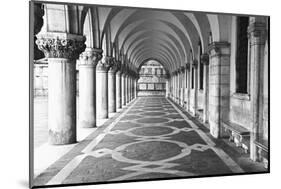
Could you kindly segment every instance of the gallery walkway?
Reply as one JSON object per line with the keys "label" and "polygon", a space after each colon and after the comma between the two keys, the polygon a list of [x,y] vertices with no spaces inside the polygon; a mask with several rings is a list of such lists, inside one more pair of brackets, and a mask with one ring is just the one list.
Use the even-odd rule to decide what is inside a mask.
{"label": "gallery walkway", "polygon": [[257,172],[264,171],[264,168],[250,160],[237,149],[228,144],[226,140],[217,140],[211,137],[207,128],[197,122],[168,99],[163,97],[137,97],[129,106],[109,120],[102,126],[97,129],[84,140],[78,144],[66,154],[54,163],[35,179],[35,185],[52,185],[57,184],[97,182],[152,179],[205,175],[216,175],[248,172]]}

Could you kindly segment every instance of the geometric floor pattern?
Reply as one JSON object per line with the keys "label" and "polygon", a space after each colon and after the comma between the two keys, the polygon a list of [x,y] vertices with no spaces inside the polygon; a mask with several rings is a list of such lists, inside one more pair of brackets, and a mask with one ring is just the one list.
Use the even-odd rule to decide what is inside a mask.
{"label": "geometric floor pattern", "polygon": [[239,173],[245,172],[222,148],[218,147],[211,137],[201,129],[190,119],[177,108],[174,104],[164,97],[139,97],[126,109],[111,122],[107,125],[99,129],[80,144],[68,154],[56,162],[43,173],[36,178],[35,185],[45,185],[77,183],[116,181],[152,179],[197,176]]}

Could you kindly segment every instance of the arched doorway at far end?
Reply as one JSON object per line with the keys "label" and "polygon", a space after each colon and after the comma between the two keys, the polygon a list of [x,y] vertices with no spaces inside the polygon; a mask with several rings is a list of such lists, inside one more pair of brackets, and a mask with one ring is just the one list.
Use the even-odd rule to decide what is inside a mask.
{"label": "arched doorway at far end", "polygon": [[137,85],[137,92],[138,96],[165,96],[166,90],[166,72],[164,68],[158,61],[154,60],[148,60],[143,64],[139,70],[139,77]]}

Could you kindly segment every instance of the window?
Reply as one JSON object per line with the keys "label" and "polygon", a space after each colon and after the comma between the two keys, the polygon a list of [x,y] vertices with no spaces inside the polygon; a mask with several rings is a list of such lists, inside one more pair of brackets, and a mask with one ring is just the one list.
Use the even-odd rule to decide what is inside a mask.
{"label": "window", "polygon": [[248,94],[248,36],[247,30],[249,23],[249,17],[238,17],[237,22],[237,42],[236,61],[236,93]]}

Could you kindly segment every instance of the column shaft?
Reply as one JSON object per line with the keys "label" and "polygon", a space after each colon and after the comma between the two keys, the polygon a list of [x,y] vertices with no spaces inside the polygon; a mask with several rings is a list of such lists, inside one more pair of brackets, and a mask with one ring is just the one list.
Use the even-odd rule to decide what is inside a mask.
{"label": "column shaft", "polygon": [[108,109],[109,113],[117,112],[116,111],[116,77],[115,70],[113,71],[109,71],[108,74],[108,91],[109,89],[108,94]]}
{"label": "column shaft", "polygon": [[221,122],[229,120],[229,108],[230,74],[230,54],[229,43],[225,42],[213,42],[209,47],[210,56],[209,81],[210,81],[209,86],[209,115],[210,133],[216,138],[220,137],[222,133],[221,126]]}
{"label": "column shaft", "polygon": [[122,105],[125,106],[126,104],[126,87],[127,89],[126,84],[126,76],[123,72],[121,79],[122,77]]}
{"label": "column shaft", "polygon": [[95,65],[91,64],[80,64],[79,67],[79,126],[82,127],[95,127],[96,125],[96,80]]}
{"label": "column shaft", "polygon": [[54,144],[68,144],[76,142],[76,71],[75,60],[71,60],[62,58],[49,58],[48,61],[48,117],[49,143]]}
{"label": "column shaft", "polygon": [[262,74],[263,68],[262,70],[263,65],[265,41],[266,33],[266,21],[261,18],[252,17],[250,21],[251,22],[248,29],[250,40],[250,46],[251,46],[250,50],[251,60],[250,64],[252,77],[251,89],[252,93],[251,95],[252,101],[251,100],[252,114],[252,119],[253,121],[251,126],[250,143],[250,158],[255,161],[257,161],[257,151],[256,147],[255,142],[258,136],[259,131],[259,127],[262,126],[262,121],[261,123],[263,113],[262,112],[262,107],[263,87]]}
{"label": "column shaft", "polygon": [[116,74],[116,108],[122,109],[120,108],[122,108],[122,78],[121,73],[119,70]]}
{"label": "column shaft", "polygon": [[108,118],[108,77],[107,70],[101,69],[97,69],[96,74],[96,81],[97,79],[96,86],[96,93],[97,111],[97,118],[99,119],[103,119]]}

